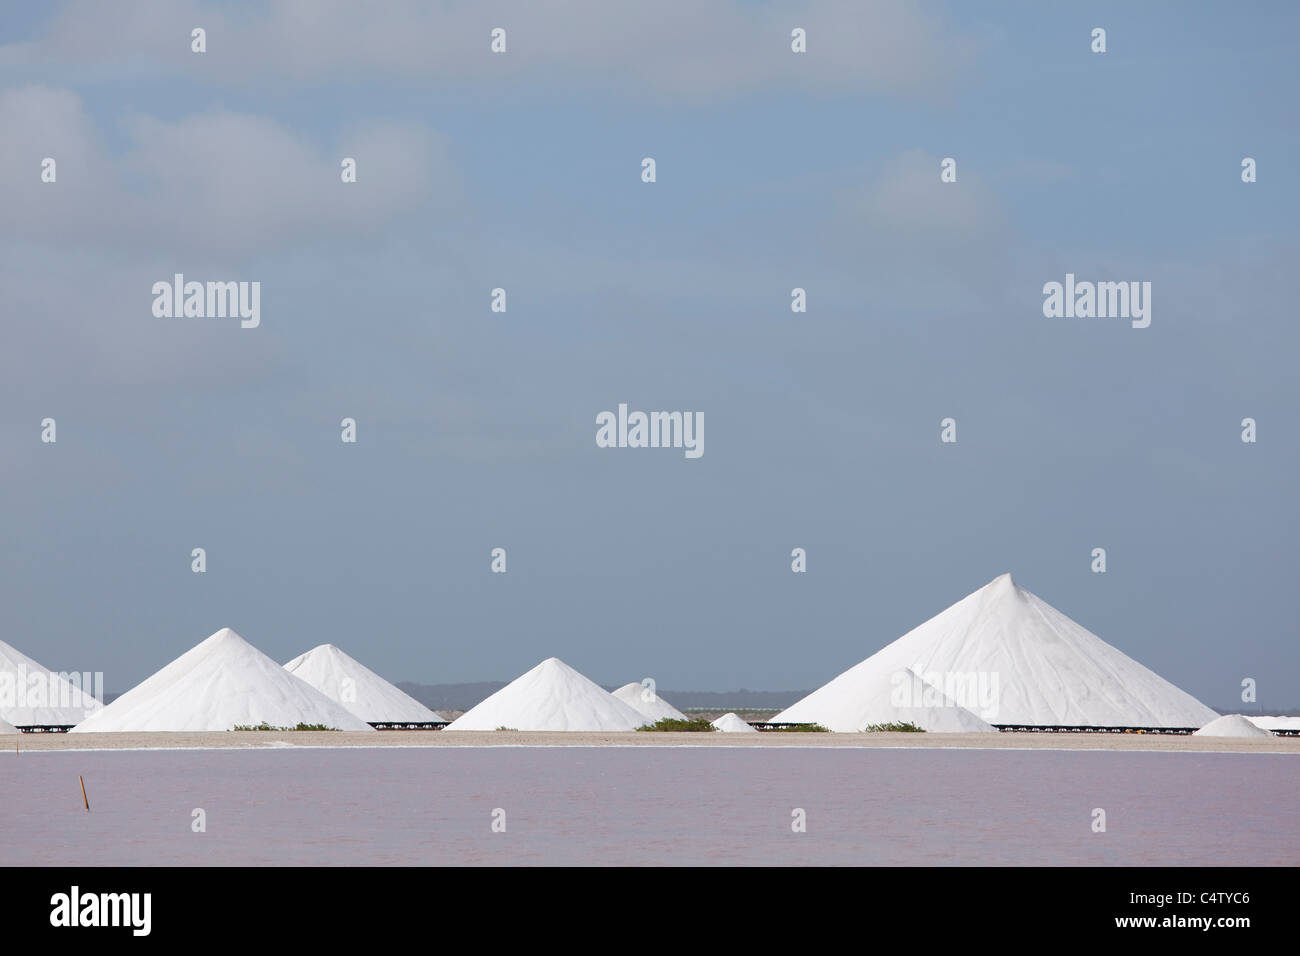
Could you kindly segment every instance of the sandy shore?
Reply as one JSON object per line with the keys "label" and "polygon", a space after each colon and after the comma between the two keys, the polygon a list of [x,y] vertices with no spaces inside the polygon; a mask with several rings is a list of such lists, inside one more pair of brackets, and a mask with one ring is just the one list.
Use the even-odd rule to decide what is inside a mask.
{"label": "sandy shore", "polygon": [[1032,733],[964,734],[894,733],[863,734],[769,733],[753,734],[628,732],[614,733],[486,731],[480,732],[386,731],[378,732],[232,732],[154,733],[29,734],[0,737],[0,751],[27,751],[198,748],[345,747],[650,746],[803,747],[1021,749],[1262,753],[1300,753],[1300,737],[1227,738],[1142,734],[1072,734]]}

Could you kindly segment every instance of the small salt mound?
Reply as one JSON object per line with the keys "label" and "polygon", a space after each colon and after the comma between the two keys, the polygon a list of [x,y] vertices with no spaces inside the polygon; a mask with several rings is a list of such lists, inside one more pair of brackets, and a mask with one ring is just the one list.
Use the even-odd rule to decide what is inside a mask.
{"label": "small salt mound", "polygon": [[1261,715],[1257,716],[1247,716],[1248,720],[1257,727],[1267,730],[1300,730],[1300,716],[1274,716]]}
{"label": "small salt mound", "polygon": [[76,725],[104,705],[88,691],[83,691],[58,674],[52,672],[8,644],[0,640],[0,719],[15,725]]}
{"label": "small salt mound", "polygon": [[445,722],[443,718],[333,645],[323,644],[283,665],[285,670],[302,679],[368,723],[393,722],[422,723]]}
{"label": "small salt mound", "polygon": [[1197,736],[1222,737],[1273,737],[1270,732],[1257,726],[1244,716],[1232,714],[1222,716],[1210,722],[1193,734]]}
{"label": "small salt mound", "polygon": [[16,734],[21,733],[13,725],[0,718],[0,735]]}
{"label": "small salt mound", "polygon": [[612,692],[613,696],[634,708],[652,723],[662,719],[688,720],[685,715],[642,684],[633,682],[625,685]]}
{"label": "small salt mound", "polygon": [[910,723],[930,733],[997,733],[996,729],[974,713],[961,706],[906,667],[886,674],[860,665],[845,673],[772,718],[772,723],[817,723],[834,732],[862,732],[867,726],[900,723]]}
{"label": "small salt mound", "polygon": [[714,720],[711,725],[718,731],[732,733],[759,733],[756,729],[733,712],[729,712]]}
{"label": "small salt mound", "polygon": [[444,732],[460,730],[495,730],[502,727],[522,731],[632,731],[648,722],[645,716],[555,657],[544,661],[483,701],[448,725]]}
{"label": "small salt mound", "polygon": [[223,628],[75,727],[71,733],[147,731],[227,731],[238,725],[254,726],[264,723],[277,727],[292,727],[303,723],[350,731],[374,731],[367,723],[284,668],[228,628]]}

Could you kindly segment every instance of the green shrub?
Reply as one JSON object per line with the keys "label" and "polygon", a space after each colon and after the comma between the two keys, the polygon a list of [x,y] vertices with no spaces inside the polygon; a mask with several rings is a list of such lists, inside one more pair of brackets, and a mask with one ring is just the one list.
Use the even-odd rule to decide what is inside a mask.
{"label": "green shrub", "polygon": [[829,729],[817,723],[801,723],[788,726],[769,727],[768,732],[810,733],[818,733],[829,732]]}
{"label": "green shrub", "polygon": [[282,727],[272,726],[264,721],[257,725],[236,725],[233,729],[237,731],[285,732],[302,731],[337,731],[337,729],[320,724],[312,724],[300,723],[292,727]]}
{"label": "green shrub", "polygon": [[887,722],[889,723],[873,724],[869,725],[864,728],[863,732],[867,733],[890,732],[915,732],[924,733],[924,729],[910,722]]}
{"label": "green shrub", "polygon": [[654,723],[637,727],[638,731],[696,732],[710,732],[716,730],[706,718],[691,718],[686,720],[670,718],[662,718]]}

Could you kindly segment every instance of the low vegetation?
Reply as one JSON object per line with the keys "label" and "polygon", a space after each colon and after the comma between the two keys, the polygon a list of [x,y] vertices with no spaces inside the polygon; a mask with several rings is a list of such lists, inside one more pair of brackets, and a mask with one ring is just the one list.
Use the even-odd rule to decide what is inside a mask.
{"label": "low vegetation", "polygon": [[862,732],[868,733],[893,732],[924,733],[924,729],[910,722],[886,722],[888,723],[873,724],[867,725]]}
{"label": "low vegetation", "polygon": [[257,725],[236,725],[233,729],[237,731],[285,732],[302,731],[337,731],[337,728],[330,727],[320,724],[314,724],[300,723],[295,726],[275,726],[263,722]]}
{"label": "low vegetation", "polygon": [[691,718],[686,720],[670,718],[662,718],[654,723],[642,726],[636,729],[640,731],[695,732],[711,732],[716,730],[706,718]]}
{"label": "low vegetation", "polygon": [[777,726],[769,727],[766,732],[784,733],[822,733],[829,732],[829,729],[817,723],[800,723],[786,726]]}

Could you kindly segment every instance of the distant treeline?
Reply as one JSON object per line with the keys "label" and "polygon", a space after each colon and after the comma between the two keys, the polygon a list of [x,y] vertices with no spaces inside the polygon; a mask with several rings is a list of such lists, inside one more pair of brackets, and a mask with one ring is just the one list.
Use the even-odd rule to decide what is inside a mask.
{"label": "distant treeline", "polygon": [[[667,701],[679,709],[742,710],[781,710],[805,696],[809,691],[753,691],[745,689],[734,691],[674,691],[665,689],[657,692]],[[401,682],[396,685],[403,691],[433,710],[463,711],[468,710],[507,684],[503,682],[490,682],[426,685],[409,682]],[[614,691],[615,686],[606,686],[605,690]]]}
{"label": "distant treeline", "polygon": [[[720,712],[748,710],[783,710],[807,695],[811,691],[753,691],[742,689],[737,691],[659,691],[665,699],[680,710],[716,710]],[[466,711],[505,686],[507,682],[490,682],[426,685],[409,682],[400,682],[396,685],[403,691],[433,710]],[[1261,708],[1257,705],[1211,708],[1221,714],[1237,713],[1245,715],[1300,716],[1300,708]],[[109,705],[121,693],[105,694],[104,703]],[[617,688],[604,687],[611,691]]]}
{"label": "distant treeline", "polygon": [[397,682],[398,688],[431,709],[438,710],[466,711],[506,685],[506,682],[490,682],[426,685],[410,682]]}

